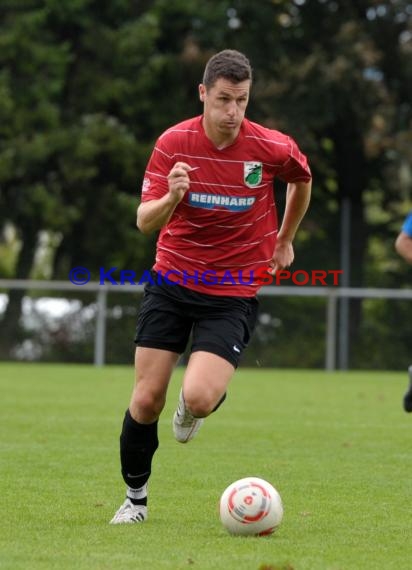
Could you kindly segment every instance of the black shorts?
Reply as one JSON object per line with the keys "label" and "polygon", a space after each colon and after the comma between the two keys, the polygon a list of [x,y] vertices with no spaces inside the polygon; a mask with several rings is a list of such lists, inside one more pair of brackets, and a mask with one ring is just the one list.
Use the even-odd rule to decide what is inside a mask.
{"label": "black shorts", "polygon": [[206,351],[220,356],[228,361],[236,368],[243,352],[249,341],[257,320],[258,304],[257,298],[249,298],[211,295],[197,292],[185,287],[163,283],[157,284],[155,274],[153,274],[153,283],[148,282],[145,287],[144,294],[138,317],[135,339],[136,346],[162,349],[182,354],[185,350],[192,333],[191,352]]}

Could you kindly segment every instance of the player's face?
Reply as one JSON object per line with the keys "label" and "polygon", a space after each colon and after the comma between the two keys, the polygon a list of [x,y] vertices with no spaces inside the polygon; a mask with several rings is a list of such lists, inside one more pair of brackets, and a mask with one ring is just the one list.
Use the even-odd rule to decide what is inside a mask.
{"label": "player's face", "polygon": [[234,140],[238,134],[248,104],[250,87],[250,79],[239,83],[233,83],[227,79],[219,78],[213,86],[208,89],[202,84],[199,87],[200,100],[204,103],[204,120],[207,133],[214,138],[224,140]]}

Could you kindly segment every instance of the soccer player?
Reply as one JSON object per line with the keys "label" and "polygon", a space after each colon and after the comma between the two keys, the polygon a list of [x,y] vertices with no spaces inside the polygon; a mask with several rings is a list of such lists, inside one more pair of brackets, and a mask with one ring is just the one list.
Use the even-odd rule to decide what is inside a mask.
{"label": "soccer player", "polygon": [[[406,218],[399,234],[395,242],[395,248],[399,255],[403,257],[409,264],[412,264],[412,212],[410,212]],[[412,412],[412,365],[408,368],[409,378],[409,387],[403,398],[403,406],[405,411],[409,413]]]}
{"label": "soccer player", "polygon": [[[290,136],[264,127],[245,118],[252,80],[251,66],[244,54],[234,50],[224,50],[213,56],[206,65],[202,82],[199,86],[199,98],[203,105],[203,114],[172,126],[159,137],[147,166],[142,187],[142,199],[137,212],[137,227],[145,234],[160,230],[151,281],[147,283],[137,322],[135,367],[136,381],[124,419],[120,439],[121,470],[126,486],[126,499],[110,522],[114,524],[142,522],[147,519],[147,488],[154,453],[158,447],[158,419],[163,409],[172,372],[191,335],[190,353],[173,422],[174,437],[183,444],[194,437],[206,417],[217,409],[225,398],[229,382],[254,329],[257,313],[256,294],[261,283],[253,274],[264,267],[272,274],[291,265],[294,257],[293,240],[310,201],[311,174],[306,158]],[[273,182],[276,177],[287,183],[286,206],[281,226],[278,231]]]}

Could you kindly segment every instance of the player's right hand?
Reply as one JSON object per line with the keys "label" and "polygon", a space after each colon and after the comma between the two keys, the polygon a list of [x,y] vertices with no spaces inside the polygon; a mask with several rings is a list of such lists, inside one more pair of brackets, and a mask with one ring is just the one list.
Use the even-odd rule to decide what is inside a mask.
{"label": "player's right hand", "polygon": [[168,182],[169,192],[177,202],[180,202],[183,198],[190,186],[190,182],[189,173],[192,169],[192,167],[186,163],[182,162],[177,162],[172,168],[168,176]]}

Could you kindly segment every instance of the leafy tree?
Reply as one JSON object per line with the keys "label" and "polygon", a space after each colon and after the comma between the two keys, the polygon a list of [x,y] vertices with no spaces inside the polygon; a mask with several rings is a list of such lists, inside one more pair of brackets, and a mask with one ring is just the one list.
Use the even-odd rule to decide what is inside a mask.
{"label": "leafy tree", "polygon": [[[23,9],[14,3],[7,7],[0,34],[0,110],[2,139],[0,143],[0,186],[1,224],[12,223],[22,244],[16,261],[15,278],[30,277],[40,230],[46,230],[60,235],[60,242],[54,262],[53,277],[66,277],[68,268],[75,262],[95,270],[103,263],[138,261],[145,258],[145,250],[139,247],[134,226],[134,216],[138,166],[146,159],[146,146],[138,144],[133,130],[115,115],[125,80],[115,74],[125,35],[122,27],[138,14],[127,2],[103,3],[81,1],[49,2],[33,2]],[[2,324],[3,340],[7,346],[17,333],[23,290],[12,290]]]}

